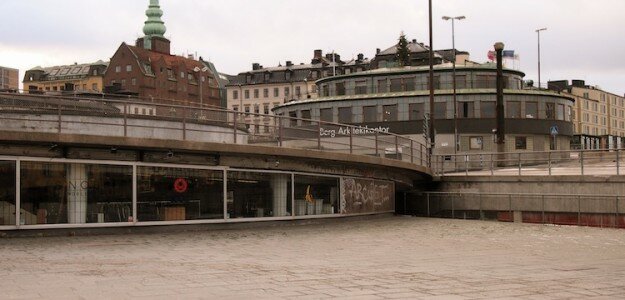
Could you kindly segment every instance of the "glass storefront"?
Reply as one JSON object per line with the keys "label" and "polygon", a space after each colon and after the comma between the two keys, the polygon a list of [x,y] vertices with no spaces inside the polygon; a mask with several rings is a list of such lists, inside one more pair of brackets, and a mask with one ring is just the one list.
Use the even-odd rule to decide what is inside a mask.
{"label": "glass storefront", "polygon": [[246,218],[277,217],[292,216],[291,193],[291,174],[270,173],[242,171],[228,171],[228,181],[227,208],[228,218]]}
{"label": "glass storefront", "polygon": [[21,162],[21,175],[20,180],[21,204],[20,225],[47,224],[70,224],[120,222],[128,222],[131,217],[132,199],[132,166],[97,165],[85,164],[41,162]]}
{"label": "glass storefront", "polygon": [[[256,170],[225,170],[221,168],[149,166],[142,164],[126,163],[121,165],[75,162],[62,160],[40,161],[6,161],[0,161],[0,226],[31,225],[60,225],[110,223],[121,223],[132,224],[146,222],[235,219],[240,218],[265,218],[382,212],[388,211],[385,204],[390,196],[376,190],[379,186],[364,181],[344,186],[356,188],[347,193],[341,194],[343,181],[348,180],[343,177]],[[16,168],[19,164],[19,201],[16,201]],[[384,205],[378,205],[373,199],[384,198]],[[16,220],[16,206],[21,209]],[[392,186],[393,182],[381,182]]]}
{"label": "glass storefront", "polygon": [[137,221],[173,221],[207,219],[218,219],[223,218],[223,171],[219,170],[190,169],[182,168],[153,167],[138,167],[137,173]]}
{"label": "glass storefront", "polygon": [[16,225],[15,215],[16,210],[15,191],[16,184],[15,179],[15,171],[16,169],[14,161],[0,161],[0,225]]}
{"label": "glass storefront", "polygon": [[295,216],[331,214],[338,213],[339,205],[338,201],[339,195],[338,189],[339,185],[339,179],[337,178],[302,175],[295,175]]}

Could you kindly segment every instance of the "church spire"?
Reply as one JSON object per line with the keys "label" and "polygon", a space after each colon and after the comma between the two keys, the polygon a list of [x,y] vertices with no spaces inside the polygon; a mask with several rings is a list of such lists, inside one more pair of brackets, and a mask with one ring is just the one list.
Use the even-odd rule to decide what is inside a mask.
{"label": "church spire", "polygon": [[151,37],[164,37],[166,30],[164,23],[161,18],[164,12],[160,9],[159,0],[150,0],[149,8],[146,11],[146,15],[148,18],[143,28],[143,31],[145,35],[144,43],[144,47],[148,49],[151,48]]}

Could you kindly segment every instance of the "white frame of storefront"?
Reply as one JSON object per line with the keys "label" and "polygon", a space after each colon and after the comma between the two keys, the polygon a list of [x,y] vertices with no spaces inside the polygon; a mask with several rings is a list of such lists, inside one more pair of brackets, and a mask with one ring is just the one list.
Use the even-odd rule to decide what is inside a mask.
{"label": "white frame of storefront", "polygon": [[[340,199],[340,178],[353,178],[386,181],[391,182],[393,181],[362,177],[311,173],[295,171],[285,171],[254,169],[232,168],[225,166],[212,166],[181,164],[153,163],[126,161],[96,160],[16,156],[0,156],[0,161],[15,161],[15,213],[16,217],[15,225],[0,225],[0,231],[9,230],[88,228],[122,227],[143,226],[174,225],[209,224],[239,223],[250,222],[301,220],[306,219],[339,218],[354,216],[370,215],[395,212],[393,211],[385,211],[368,213],[348,214],[335,213],[330,214],[295,216],[294,210],[295,204],[295,175],[335,178],[339,180],[338,190]],[[71,224],[67,223],[53,224],[21,225],[21,161],[35,162],[64,163],[121,166],[132,166],[132,222],[87,223]],[[137,221],[137,181],[138,167],[156,167],[223,171],[223,218],[216,219],[165,221]],[[227,203],[228,171],[283,174],[289,174],[291,178],[291,216],[275,217],[227,218]]]}

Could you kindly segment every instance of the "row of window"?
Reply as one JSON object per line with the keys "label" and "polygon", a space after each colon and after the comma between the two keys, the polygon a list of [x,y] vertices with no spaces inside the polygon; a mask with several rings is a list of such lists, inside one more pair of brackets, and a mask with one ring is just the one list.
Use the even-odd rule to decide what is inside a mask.
{"label": "row of window", "polygon": [[[64,90],[88,91],[88,87],[87,84],[73,84],[75,85],[70,85],[67,90],[65,85],[53,86],[40,87],[38,88],[35,86],[29,86],[29,90],[52,91],[66,91]],[[91,91],[99,91],[99,87],[97,83],[93,83],[92,85],[91,83]]]}
{"label": "row of window", "polygon": [[[251,90],[246,88],[243,92],[243,99],[250,99],[251,93],[252,91],[253,95],[253,99],[257,99],[261,98],[260,95],[260,89],[255,89]],[[302,90],[300,86],[295,86],[294,89],[295,96],[300,97],[302,94]],[[280,88],[274,86],[273,91],[273,97],[276,98],[280,97]],[[289,97],[291,93],[290,87],[283,87],[283,93],[284,97]],[[269,97],[269,88],[262,88],[262,98],[270,98]],[[232,90],[232,100],[239,100],[239,90]],[[313,87],[313,93],[316,92]],[[305,92],[308,94],[308,91]]]}
{"label": "row of window", "polygon": [[[263,114],[267,115],[271,112],[270,109],[270,103],[264,103],[262,104],[263,108]],[[255,104],[253,105],[254,113],[256,114],[260,114],[260,106],[259,104]],[[251,105],[247,104],[245,105],[244,106],[244,111],[246,114],[250,114],[251,110],[250,112]],[[233,105],[232,108],[235,111],[239,111],[240,108],[239,105]],[[281,104],[278,102],[273,102],[273,108]]]}
{"label": "row of window", "polygon": [[[382,110],[380,114],[377,105],[365,106],[362,107],[362,122],[398,121],[398,104],[392,104],[390,105],[382,105]],[[521,106],[522,102],[516,101],[508,101],[505,111],[506,118],[526,118],[531,119],[538,118],[538,102],[525,102],[524,114],[522,114]],[[544,103],[545,118],[549,119],[570,121],[571,113],[571,107],[562,104],[550,103]],[[408,120],[422,120],[427,112],[424,103],[409,103]],[[458,102],[458,118],[476,118],[475,102]],[[480,114],[481,118],[496,118],[496,101],[480,101]],[[353,107],[338,107],[338,123],[350,123],[354,122]],[[436,102],[434,108],[434,117],[437,119],[445,119],[449,117],[446,102]],[[334,122],[334,112],[333,108],[323,108],[319,109],[320,121]],[[301,110],[300,113],[302,119],[310,119],[310,110]],[[289,117],[297,117],[297,112],[293,111],[289,113]]]}
{"label": "row of window", "polygon": [[[336,82],[333,84],[334,90],[331,91],[332,84],[322,84],[322,96],[360,95],[370,93],[404,92],[408,91],[429,90],[429,80],[425,83],[418,83],[414,75],[409,77],[400,77],[388,79],[386,78],[376,80],[373,84],[364,79],[362,80],[355,80],[353,83],[353,88],[346,88],[347,81]],[[456,89],[492,89],[496,88],[496,75],[476,75],[474,80],[467,79],[467,75],[456,75]],[[441,82],[440,75],[434,76],[434,89],[452,89],[452,82]],[[520,89],[520,80],[512,77],[505,77],[504,88]]]}

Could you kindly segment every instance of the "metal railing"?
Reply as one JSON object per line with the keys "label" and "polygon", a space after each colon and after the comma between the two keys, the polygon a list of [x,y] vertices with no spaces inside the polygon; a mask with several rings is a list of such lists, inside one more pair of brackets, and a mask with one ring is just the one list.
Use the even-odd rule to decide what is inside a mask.
{"label": "metal railing", "polygon": [[412,209],[412,213],[419,216],[462,219],[496,220],[511,222],[537,223],[621,228],[625,228],[625,205],[623,205],[623,196],[609,195],[567,194],[502,193],[458,192],[422,192],[415,197],[417,205]]}
{"label": "metal railing", "polygon": [[461,154],[434,155],[432,164],[435,174],[441,176],[473,176],[496,175],[527,175],[621,175],[625,170],[623,170],[625,149],[603,149],[601,150],[572,150],[550,151],[502,152],[469,153]]}
{"label": "metal railing", "polygon": [[13,126],[3,126],[4,130],[29,131],[42,131],[52,133],[81,133],[98,131],[100,135],[131,137],[137,136],[173,140],[205,141],[210,136],[220,136],[219,143],[247,144],[317,150],[335,153],[344,153],[376,156],[404,161],[423,166],[428,166],[429,159],[427,147],[420,142],[406,137],[371,128],[307,119],[250,113],[206,107],[195,107],[140,101],[133,101],[81,97],[69,97],[42,95],[28,95],[0,93],[0,116],[4,125],[17,124]]}

